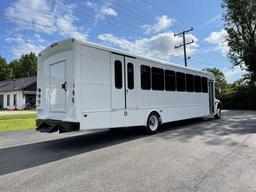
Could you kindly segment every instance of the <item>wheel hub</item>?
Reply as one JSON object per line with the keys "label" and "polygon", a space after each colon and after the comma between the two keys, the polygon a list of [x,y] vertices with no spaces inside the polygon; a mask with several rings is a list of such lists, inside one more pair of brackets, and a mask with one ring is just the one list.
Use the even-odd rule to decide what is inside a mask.
{"label": "wheel hub", "polygon": [[157,129],[158,125],[159,121],[158,123],[158,118],[155,116],[151,116],[149,120],[149,128],[153,131],[155,131]]}

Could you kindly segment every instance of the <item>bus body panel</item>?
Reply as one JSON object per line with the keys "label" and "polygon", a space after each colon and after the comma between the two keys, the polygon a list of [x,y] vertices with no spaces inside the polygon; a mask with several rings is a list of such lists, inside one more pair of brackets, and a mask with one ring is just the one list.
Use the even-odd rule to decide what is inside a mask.
{"label": "bus body panel", "polygon": [[52,53],[48,55],[43,56],[39,56],[38,63],[37,93],[37,105],[38,107],[37,118],[42,119],[60,120],[67,121],[75,122],[77,121],[75,108],[72,102],[72,98],[74,97],[74,87],[75,81],[74,77],[75,69],[75,50],[68,43],[69,47],[65,44],[61,45],[61,43],[58,48],[59,50]]}
{"label": "bus body panel", "polygon": [[[38,63],[38,95],[41,96],[37,98],[38,104],[38,119],[43,120],[47,123],[48,119],[62,122],[74,122],[79,124],[80,130],[85,129],[113,128],[118,127],[141,126],[146,124],[149,113],[155,111],[160,115],[162,123],[199,117],[214,115],[214,98],[215,100],[214,87],[214,77],[212,74],[189,69],[157,60],[145,58],[109,48],[88,43],[81,42],[73,39],[58,42],[47,48],[39,54]],[[170,91],[143,90],[141,87],[141,65],[167,70],[209,78],[209,91],[205,93]],[[213,94],[210,97],[209,93]]]}

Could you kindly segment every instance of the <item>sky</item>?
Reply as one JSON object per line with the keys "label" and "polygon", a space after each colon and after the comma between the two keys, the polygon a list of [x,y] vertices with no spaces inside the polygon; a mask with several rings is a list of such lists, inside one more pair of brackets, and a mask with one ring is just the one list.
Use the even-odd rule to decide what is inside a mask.
{"label": "sky", "polygon": [[221,6],[221,0],[131,0],[9,0],[0,2],[0,55],[10,61],[19,57],[23,54],[34,52],[37,54],[46,47],[54,42],[69,38],[76,38],[84,41],[88,41],[123,50],[145,56],[163,60],[177,64],[184,65],[183,48],[175,49],[174,46],[182,44],[182,36],[174,36],[174,34],[193,27],[193,31],[186,34],[186,42],[194,41],[195,42],[187,46],[188,60],[188,67],[200,70],[213,67],[219,68],[225,75],[228,82],[231,83],[241,78],[244,73],[239,67],[233,67],[226,55],[229,49],[225,39],[227,34],[224,28],[223,13]]}

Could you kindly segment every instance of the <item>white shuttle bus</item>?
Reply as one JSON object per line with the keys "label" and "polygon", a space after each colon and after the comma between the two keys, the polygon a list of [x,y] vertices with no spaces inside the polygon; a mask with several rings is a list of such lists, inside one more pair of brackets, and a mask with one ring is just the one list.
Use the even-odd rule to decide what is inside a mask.
{"label": "white shuttle bus", "polygon": [[41,52],[38,57],[37,100],[37,131],[44,132],[52,132],[59,131],[60,133],[79,130],[128,127],[135,126],[144,126],[148,133],[155,133],[163,123],[200,117],[211,117],[220,118],[221,114],[221,108],[220,101],[215,98],[214,75],[210,73],[194,70],[170,63],[148,58],[87,42],[82,42],[74,39],[62,40],[51,45]]}

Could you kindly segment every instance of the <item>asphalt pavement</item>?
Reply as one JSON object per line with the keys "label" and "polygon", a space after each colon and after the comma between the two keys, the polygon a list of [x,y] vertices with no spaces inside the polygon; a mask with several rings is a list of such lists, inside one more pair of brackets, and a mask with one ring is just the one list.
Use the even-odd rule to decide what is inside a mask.
{"label": "asphalt pavement", "polygon": [[256,191],[256,111],[225,111],[221,120],[196,119],[166,124],[157,135],[149,136],[144,135],[141,127],[127,129],[117,132],[112,132],[107,129],[98,131],[86,132],[76,132],[64,134],[55,133],[51,134],[37,132],[33,130],[20,132],[0,133],[0,191],[15,191],[19,192],[26,191],[68,191],[90,191],[94,192],[103,191],[175,191],[179,192],[188,191],[245,192]]}

